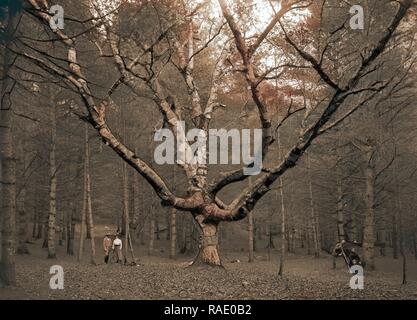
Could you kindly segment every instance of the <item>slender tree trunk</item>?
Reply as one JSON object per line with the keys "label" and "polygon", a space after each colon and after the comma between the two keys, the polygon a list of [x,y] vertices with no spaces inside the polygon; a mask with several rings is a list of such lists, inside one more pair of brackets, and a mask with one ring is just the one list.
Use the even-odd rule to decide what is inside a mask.
{"label": "slender tree trunk", "polygon": [[392,239],[393,259],[398,259],[399,238],[398,235],[398,210],[394,209],[394,211],[392,215]]}
{"label": "slender tree trunk", "polygon": [[358,233],[357,226],[358,228],[356,212],[352,211],[351,214],[352,235],[352,240],[357,241],[358,241]]}
{"label": "slender tree trunk", "polygon": [[43,237],[45,224],[44,224],[42,212],[41,211],[37,212],[37,214],[38,227],[37,232],[36,239],[42,239]]}
{"label": "slender tree trunk", "polygon": [[170,259],[176,259],[176,255],[177,237],[176,218],[176,209],[172,208],[174,209],[171,209],[171,213],[170,232]]}
{"label": "slender tree trunk", "polygon": [[81,214],[80,228],[79,239],[79,244],[77,257],[77,261],[80,262],[82,258],[84,249],[84,241],[86,230],[86,218],[88,207],[87,183],[87,176],[88,175],[84,174],[84,183],[83,202],[83,206]]}
{"label": "slender tree trunk", "polygon": [[155,215],[155,220],[156,236],[156,240],[160,240],[160,226],[158,218],[158,215]]}
{"label": "slender tree trunk", "polygon": [[56,259],[55,237],[56,219],[57,212],[56,207],[57,183],[56,149],[56,106],[52,104],[51,109],[51,147],[49,159],[50,165],[50,170],[49,175],[50,181],[49,204],[48,227],[48,240],[47,244],[48,250],[48,259]]}
{"label": "slender tree trunk", "polygon": [[338,178],[337,183],[337,190],[338,194],[337,205],[337,226],[338,236],[339,242],[346,240],[346,236],[344,227],[344,223],[343,202],[343,194],[342,183],[340,178]]}
{"label": "slender tree trunk", "polygon": [[32,232],[32,238],[35,239],[37,235],[38,231],[38,213],[35,211],[33,215],[33,219]]}
{"label": "slender tree trunk", "polygon": [[[281,238],[280,259],[278,275],[278,276],[282,277],[284,272],[284,263],[286,252],[286,219],[285,204],[284,197],[283,182],[283,178],[284,177],[280,176],[278,186],[279,190],[279,194],[281,206]],[[279,159],[281,160],[282,156],[280,136],[279,131],[278,132],[277,136]]]}
{"label": "slender tree trunk", "polygon": [[402,215],[400,211],[400,253],[402,257],[402,283],[404,286],[407,282],[407,261],[404,244],[404,235],[402,223]]}
{"label": "slender tree trunk", "polygon": [[72,200],[71,202],[70,209],[71,211],[66,222],[67,236],[67,255],[69,255],[73,256],[74,254],[74,246],[75,226],[75,213],[76,211]]}
{"label": "slender tree trunk", "polygon": [[86,188],[85,193],[87,205],[86,206],[87,211],[86,214],[87,239],[90,239],[91,249],[91,264],[95,265],[96,261],[95,234],[93,216],[92,206],[91,185],[90,160],[90,152],[88,130],[88,125],[89,124],[85,123],[85,155],[84,164],[85,186]]}
{"label": "slender tree trunk", "polygon": [[253,211],[250,211],[248,215],[248,249],[249,247],[248,254],[249,252],[248,261],[250,263],[254,261],[254,235],[253,216]]}
{"label": "slender tree trunk", "polygon": [[[257,235],[259,231],[258,222],[254,217],[253,222],[253,235],[254,233],[253,240],[253,251],[256,252],[257,252]],[[221,235],[223,236],[224,232],[223,231]],[[224,227],[222,227],[222,232],[224,229]]]}
{"label": "slender tree trunk", "polygon": [[[20,194],[18,198],[17,204],[19,216],[19,238],[17,250],[17,254],[30,254],[27,244],[29,242],[28,235],[29,232],[28,227],[28,221],[26,203],[26,186],[23,185]],[[25,148],[26,141],[25,134],[23,134],[23,141],[21,149],[20,156],[22,162],[23,178],[24,183],[27,178],[27,169],[26,171],[27,162]]]}
{"label": "slender tree trunk", "polygon": [[366,266],[369,270],[375,270],[374,257],[374,247],[375,239],[374,232],[375,216],[374,207],[375,203],[374,198],[374,194],[375,170],[373,166],[372,161],[373,150],[371,149],[367,152],[366,183],[366,208],[363,231],[363,256]]}
{"label": "slender tree trunk", "polygon": [[[128,234],[129,218],[129,198],[128,177],[127,166],[126,161],[122,163],[123,195],[123,206],[122,227],[122,233],[121,233],[125,238],[125,243],[127,243]],[[125,246],[125,253],[127,253],[127,246]]]}
{"label": "slender tree trunk", "polygon": [[[395,183],[396,190],[395,194],[396,202],[396,215],[398,223],[399,239],[399,248],[402,259],[402,283],[404,286],[407,282],[407,262],[404,245],[404,238],[403,221],[402,206],[401,191],[401,187],[398,178],[398,158],[395,158],[394,161],[393,171],[393,175]],[[393,127],[393,132],[394,140],[395,142],[395,131]]]}
{"label": "slender tree trunk", "polygon": [[382,216],[381,214],[380,233],[380,237],[379,241],[380,245],[380,252],[381,256],[385,257],[386,255],[386,237],[387,239],[386,232],[386,220],[385,222],[386,216],[386,210],[384,210]]}
{"label": "slender tree trunk", "polygon": [[[250,263],[254,261],[254,236],[253,211],[250,211],[248,215],[248,262]],[[252,184],[252,180],[250,176],[249,178],[249,186],[253,185]]]}
{"label": "slender tree trunk", "polygon": [[136,258],[134,252],[134,250],[131,235],[130,229],[128,227],[128,241],[129,249],[131,257],[131,264],[133,265],[137,265]]}
{"label": "slender tree trunk", "polygon": [[[69,213],[66,209],[65,214],[64,211],[61,217],[61,235],[60,240],[62,240],[62,242],[65,242],[67,239],[67,231],[66,227],[67,223],[66,221],[68,220]],[[63,245],[63,243],[62,243],[59,245]]]}
{"label": "slender tree trunk", "polygon": [[42,234],[43,240],[42,248],[48,249],[48,227],[49,213],[49,209],[47,212],[42,215],[44,215],[43,219],[44,219],[42,230]]}
{"label": "slender tree trunk", "polygon": [[307,167],[309,183],[310,206],[310,208],[311,229],[314,247],[314,257],[319,259],[320,255],[319,230],[318,227],[317,222],[318,218],[316,216],[315,206],[314,201],[313,194],[313,190],[311,174],[311,166],[310,157],[309,153],[306,153],[307,161]]}
{"label": "slender tree trunk", "polygon": [[[16,284],[15,260],[15,235],[16,203],[16,165],[13,145],[14,147],[12,132],[12,114],[11,93],[13,89],[13,82],[9,75],[9,71],[15,58],[10,51],[6,48],[3,54],[4,59],[3,66],[0,107],[0,148],[1,170],[1,188],[2,206],[1,211],[2,219],[2,225],[0,275],[0,285],[13,286]],[[9,6],[8,19],[5,32],[5,37],[9,40],[13,34],[18,17],[17,12],[10,8],[15,6]],[[8,40],[5,47],[7,48]]]}
{"label": "slender tree trunk", "polygon": [[148,251],[148,255],[151,256],[153,255],[154,251],[155,232],[155,218],[154,205],[154,201],[152,198],[151,210],[150,214],[149,229],[149,236]]}

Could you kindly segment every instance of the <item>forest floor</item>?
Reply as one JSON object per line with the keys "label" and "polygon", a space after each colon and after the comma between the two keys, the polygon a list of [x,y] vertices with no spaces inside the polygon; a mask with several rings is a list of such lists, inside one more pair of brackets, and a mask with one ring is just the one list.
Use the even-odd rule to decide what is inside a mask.
{"label": "forest floor", "polygon": [[[225,270],[186,267],[192,257],[184,258],[181,254],[177,260],[168,260],[166,252],[157,251],[156,256],[148,257],[138,249],[139,266],[129,266],[113,264],[105,265],[101,258],[101,247],[97,246],[99,264],[95,266],[88,263],[88,250],[86,250],[84,260],[77,264],[75,257],[66,256],[63,247],[58,247],[58,260],[46,260],[46,252],[38,242],[29,246],[32,255],[17,256],[17,284],[16,288],[0,289],[0,299],[217,299],[417,299],[417,261],[412,257],[408,257],[408,284],[402,285],[401,260],[394,260],[390,258],[376,258],[377,271],[365,274],[365,290],[353,290],[349,287],[350,275],[342,260],[338,260],[336,269],[332,269],[332,258],[326,254],[318,259],[304,255],[288,255],[283,278],[277,277],[278,255],[275,251],[268,262],[266,253],[257,253],[255,262],[247,263],[247,252],[222,252]],[[64,290],[49,289],[50,271],[51,265],[62,265],[64,272]],[[241,262],[231,263],[237,258]]]}

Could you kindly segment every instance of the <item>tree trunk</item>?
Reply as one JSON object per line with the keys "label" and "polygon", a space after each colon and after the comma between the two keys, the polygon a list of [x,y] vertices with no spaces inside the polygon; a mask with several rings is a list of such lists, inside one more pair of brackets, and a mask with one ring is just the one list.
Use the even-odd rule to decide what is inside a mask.
{"label": "tree trunk", "polygon": [[71,203],[70,209],[71,211],[68,218],[66,222],[67,236],[67,255],[69,255],[73,256],[74,254],[74,246],[75,226],[75,213],[76,211],[72,200]]}
{"label": "tree trunk", "polygon": [[249,254],[248,258],[248,262],[250,262],[250,263],[254,261],[254,235],[253,216],[253,211],[250,211],[248,215],[248,254]]}
{"label": "tree trunk", "polygon": [[[15,228],[16,206],[16,165],[13,146],[12,125],[12,107],[10,98],[13,87],[13,83],[8,75],[11,64],[14,59],[10,51],[6,49],[4,52],[4,56],[0,105],[0,141],[1,179],[2,189],[1,187],[2,207],[1,211],[2,217],[2,232],[0,274],[0,285],[12,286],[16,284],[15,262]],[[13,29],[15,13],[10,11],[6,31],[6,36],[11,36]]]}
{"label": "tree trunk", "polygon": [[86,229],[86,218],[88,202],[87,195],[87,176],[88,175],[84,174],[84,183],[83,202],[83,206],[81,214],[80,230],[79,237],[79,244],[77,257],[77,261],[80,262],[82,258],[84,249],[85,227]]}
{"label": "tree trunk", "polygon": [[86,217],[87,235],[87,239],[90,239],[91,249],[91,264],[96,265],[96,260],[95,237],[93,215],[92,208],[91,185],[90,162],[90,153],[88,131],[88,125],[89,124],[85,123],[85,155],[84,164],[85,186],[86,187],[85,194],[87,203],[86,210],[87,208]]}
{"label": "tree trunk", "polygon": [[222,267],[221,260],[218,251],[218,224],[212,223],[208,224],[200,223],[197,221],[201,229],[200,239],[198,248],[199,248],[198,253],[193,262],[193,266],[209,266]]}
{"label": "tree trunk", "polygon": [[[395,194],[396,202],[396,209],[398,225],[399,237],[399,246],[400,252],[402,259],[402,283],[404,286],[407,282],[407,263],[404,245],[404,238],[403,221],[401,191],[401,187],[398,178],[398,160],[397,158],[394,159],[393,174],[396,190]],[[393,132],[394,140],[395,142],[395,132],[393,127]]]}
{"label": "tree trunk", "polygon": [[151,208],[149,226],[149,236],[148,251],[148,255],[151,256],[153,255],[154,250],[155,232],[155,216],[153,198]]}
{"label": "tree trunk", "polygon": [[48,226],[48,240],[47,244],[48,250],[48,259],[56,259],[55,237],[56,217],[57,212],[56,209],[57,182],[56,150],[56,106],[52,104],[51,109],[51,147],[49,159],[50,165],[49,177],[50,179],[49,205]]}
{"label": "tree trunk", "polygon": [[398,259],[399,238],[398,235],[398,210],[394,210],[392,217],[392,239],[393,259]]}
{"label": "tree trunk", "polygon": [[37,232],[36,239],[42,239],[44,232],[44,224],[43,217],[41,211],[40,211],[38,212],[37,213],[37,221],[38,227]]}
{"label": "tree trunk", "polygon": [[33,215],[33,219],[32,232],[32,238],[35,239],[37,235],[38,231],[38,213],[35,211]]}
{"label": "tree trunk", "polygon": [[[67,240],[68,234],[67,236],[67,231],[66,227],[69,214],[67,210],[66,210],[64,214],[64,211],[61,217],[61,235],[60,239],[64,242]],[[62,245],[63,245],[63,243],[59,244]]]}
{"label": "tree trunk", "polygon": [[[253,211],[250,211],[248,214],[248,262],[250,263],[254,261],[254,236]],[[249,188],[252,184],[252,180],[250,176],[249,179]]]}
{"label": "tree trunk", "polygon": [[[133,189],[132,193],[133,207],[132,222],[134,227],[133,240],[136,243],[141,243],[138,240],[141,234],[140,230],[143,230],[143,218],[141,218],[140,208],[139,203],[140,205],[139,194],[140,193],[139,186],[139,175],[135,174],[133,178]],[[132,229],[131,231],[131,237],[132,235]]]}
{"label": "tree trunk", "polygon": [[[133,265],[137,265],[136,259],[135,257],[133,245],[131,235],[129,227],[128,230],[128,244],[131,257],[131,264]],[[126,258],[125,259],[126,261]]]}
{"label": "tree trunk", "polygon": [[374,198],[374,192],[375,170],[372,164],[372,157],[373,153],[372,149],[367,152],[366,183],[366,209],[363,230],[363,259],[366,264],[368,270],[375,270],[374,257],[374,244],[375,240],[374,231],[374,216],[375,218],[374,207],[375,203]]}
{"label": "tree trunk", "polygon": [[339,242],[346,240],[346,236],[344,227],[344,223],[343,202],[343,192],[341,179],[338,176],[337,183],[337,192],[338,196],[337,203],[337,226],[338,238]]}
{"label": "tree trunk", "polygon": [[[125,243],[127,243],[127,239],[128,235],[127,231],[127,227],[129,223],[129,198],[128,177],[127,166],[126,162],[122,162],[122,171],[123,193],[123,204],[122,227],[121,235],[125,236]],[[125,248],[125,253],[127,253],[127,248]]]}
{"label": "tree trunk", "polygon": [[156,236],[156,240],[160,240],[160,226],[158,218],[158,215],[155,215],[155,220]]}
{"label": "tree trunk", "polygon": [[380,255],[384,257],[386,256],[386,237],[387,239],[386,232],[386,220],[385,222],[386,216],[386,210],[384,210],[382,215],[381,216],[380,230],[379,234],[380,236],[379,240],[380,248]]}
{"label": "tree trunk", "polygon": [[177,237],[176,218],[176,209],[172,208],[174,209],[171,209],[171,213],[170,230],[170,259],[176,259],[176,255]]}
{"label": "tree trunk", "polygon": [[[283,182],[283,178],[281,175],[279,178],[279,185],[278,183],[280,201],[281,205],[281,238],[280,259],[278,275],[278,276],[282,277],[283,276],[284,268],[284,263],[286,251],[286,217],[284,197]],[[279,159],[281,160],[282,156],[281,148],[281,144],[279,131],[278,130],[277,138]]]}
{"label": "tree trunk", "polygon": [[[17,254],[30,254],[27,244],[29,241],[28,237],[29,231],[27,212],[26,203],[26,186],[22,185],[22,188],[18,197],[17,205],[18,209],[19,217],[19,224],[18,240]],[[25,149],[26,139],[23,133],[23,141],[21,149],[20,156],[22,162],[23,178],[24,184],[27,178],[27,162]]]}
{"label": "tree trunk", "polygon": [[318,218],[316,216],[314,200],[313,195],[313,190],[311,174],[311,166],[310,157],[309,153],[306,154],[307,160],[307,167],[309,183],[310,206],[310,210],[311,228],[312,235],[314,248],[314,257],[319,259],[320,255],[319,231],[317,223]]}

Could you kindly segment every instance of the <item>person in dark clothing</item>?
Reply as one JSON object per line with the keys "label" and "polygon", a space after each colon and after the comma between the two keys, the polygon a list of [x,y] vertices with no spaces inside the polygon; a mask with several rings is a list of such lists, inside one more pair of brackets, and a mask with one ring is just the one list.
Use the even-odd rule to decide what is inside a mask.
{"label": "person in dark clothing", "polygon": [[337,243],[332,253],[333,256],[338,257],[343,257],[345,261],[349,268],[353,266],[354,265],[361,265],[361,260],[359,256],[356,252],[355,248],[351,247],[349,247],[348,243],[344,240],[340,241],[342,242]]}
{"label": "person in dark clothing", "polygon": [[103,248],[105,256],[104,259],[105,263],[107,264],[109,260],[110,253],[112,249],[112,240],[109,233],[107,233],[104,238],[103,241]]}
{"label": "person in dark clothing", "polygon": [[355,248],[350,248],[352,249],[347,249],[347,251],[346,253],[348,257],[350,263],[350,267],[354,265],[359,265],[361,264],[361,260],[359,256],[356,252]]}

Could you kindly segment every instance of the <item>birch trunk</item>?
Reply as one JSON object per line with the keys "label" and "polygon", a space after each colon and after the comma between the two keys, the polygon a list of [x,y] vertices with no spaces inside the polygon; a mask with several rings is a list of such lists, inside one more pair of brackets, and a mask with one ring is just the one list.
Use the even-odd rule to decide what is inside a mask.
{"label": "birch trunk", "polygon": [[320,255],[319,231],[319,229],[317,223],[318,218],[316,216],[314,200],[313,195],[313,190],[311,174],[311,166],[310,157],[309,153],[306,153],[307,161],[307,166],[309,185],[310,207],[310,208],[311,230],[312,234],[314,249],[314,257],[319,259]]}
{"label": "birch trunk", "polygon": [[86,205],[87,212],[85,213],[86,217],[87,235],[86,239],[90,239],[91,249],[91,253],[90,260],[91,264],[95,265],[96,261],[95,234],[93,216],[92,206],[91,185],[90,160],[89,136],[88,135],[88,126],[85,122],[85,154],[84,165],[85,185],[86,191],[85,189]]}
{"label": "birch trunk", "polygon": [[[286,217],[284,197],[283,182],[283,178],[281,175],[278,179],[278,184],[280,201],[281,205],[281,238],[280,259],[278,275],[282,277],[284,272],[284,263],[286,251]],[[279,131],[278,132],[277,137],[278,147],[279,159],[281,160],[282,156],[280,136]]]}
{"label": "birch trunk", "polygon": [[50,187],[49,196],[49,211],[48,220],[47,237],[48,259],[56,259],[55,235],[56,231],[56,213],[57,215],[56,206],[57,184],[57,177],[56,154],[56,106],[52,104],[51,109],[51,148],[49,156],[50,167],[49,168]]}

